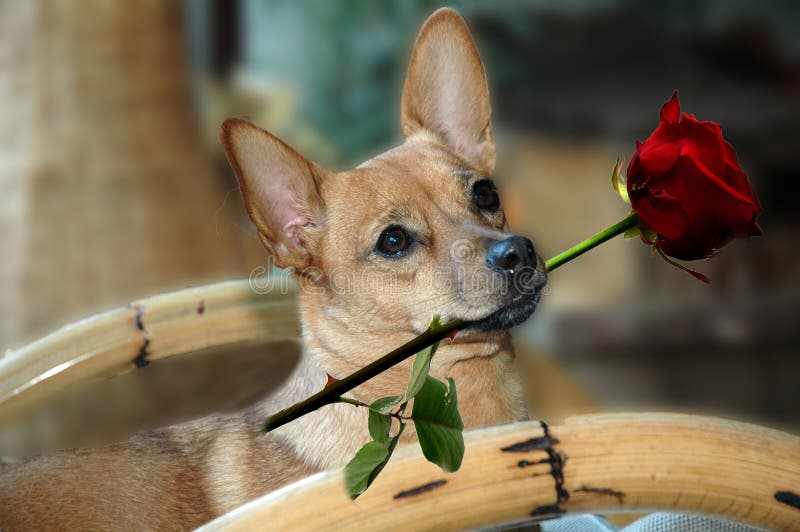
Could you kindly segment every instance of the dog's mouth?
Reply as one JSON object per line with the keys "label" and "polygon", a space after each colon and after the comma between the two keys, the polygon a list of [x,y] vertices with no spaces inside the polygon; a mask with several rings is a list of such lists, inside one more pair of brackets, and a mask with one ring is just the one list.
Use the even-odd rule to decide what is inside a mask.
{"label": "dog's mouth", "polygon": [[534,312],[541,298],[541,290],[542,286],[536,288],[533,293],[517,294],[506,304],[482,319],[469,322],[468,329],[487,332],[492,331],[509,329],[526,321]]}

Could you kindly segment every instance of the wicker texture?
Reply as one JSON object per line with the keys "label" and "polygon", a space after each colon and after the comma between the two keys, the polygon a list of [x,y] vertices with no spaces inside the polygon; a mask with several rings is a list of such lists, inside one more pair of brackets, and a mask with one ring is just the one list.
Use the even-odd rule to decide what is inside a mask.
{"label": "wicker texture", "polygon": [[242,272],[240,241],[224,211],[218,212],[225,194],[197,132],[188,90],[181,3],[159,1],[108,2],[99,0],[0,2],[0,112],[5,126],[0,131],[0,285],[0,347],[11,347],[75,318],[146,293],[183,286],[192,281],[224,278]]}

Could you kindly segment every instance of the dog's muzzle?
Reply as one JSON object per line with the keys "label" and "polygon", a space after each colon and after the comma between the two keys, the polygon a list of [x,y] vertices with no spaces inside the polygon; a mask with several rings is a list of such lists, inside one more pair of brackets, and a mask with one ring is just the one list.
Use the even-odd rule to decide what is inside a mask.
{"label": "dog's muzzle", "polygon": [[536,267],[537,263],[537,258],[533,244],[529,239],[519,236],[513,236],[495,243],[489,248],[487,253],[486,262],[490,269],[506,274],[514,275],[516,272],[526,268]]}
{"label": "dog's muzzle", "polygon": [[511,328],[527,320],[535,310],[541,296],[541,289],[546,285],[547,275],[544,263],[537,255],[532,242],[527,238],[519,236],[512,236],[492,245],[487,251],[486,264],[492,270],[506,277],[507,302],[500,308],[488,316],[473,323],[471,327],[481,330],[497,330]]}

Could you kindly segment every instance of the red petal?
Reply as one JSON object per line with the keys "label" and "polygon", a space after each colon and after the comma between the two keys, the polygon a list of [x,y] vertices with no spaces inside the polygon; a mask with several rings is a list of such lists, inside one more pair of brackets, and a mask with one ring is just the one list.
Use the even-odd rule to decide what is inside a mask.
{"label": "red petal", "polygon": [[669,172],[678,160],[682,149],[682,142],[665,142],[655,139],[644,143],[638,153],[638,167],[635,173],[654,178],[657,178]]}
{"label": "red petal", "polygon": [[711,237],[703,235],[685,235],[684,237],[674,240],[658,238],[658,245],[659,249],[669,256],[679,260],[690,261],[705,259],[710,257],[713,252],[713,247],[710,243]]}
{"label": "red petal", "polygon": [[725,181],[738,190],[748,195],[759,209],[760,213],[760,204],[752,184],[749,180],[739,164],[737,155],[734,149],[728,142],[723,140],[723,151],[726,165],[728,170],[725,176]]}
{"label": "red petal", "polygon": [[631,158],[625,174],[626,176],[626,184],[629,191],[631,186],[631,179],[633,176],[634,182],[638,178],[642,177],[638,171],[638,163],[639,159],[638,152],[639,147],[637,142],[637,150]]}
{"label": "red petal", "polygon": [[740,168],[737,155],[735,150],[729,142],[723,140],[723,152],[726,162],[735,168]]}
{"label": "red petal", "polygon": [[692,126],[705,130],[716,138],[722,139],[721,127],[718,123],[711,121],[705,121],[697,120],[693,114],[682,113],[682,117],[681,124],[685,122]]}
{"label": "red petal", "polygon": [[704,176],[708,178],[711,183],[734,198],[745,204],[755,207],[757,207],[753,200],[733,188],[719,177],[709,170],[701,161],[696,158],[691,158],[694,165]]}
{"label": "red petal", "polygon": [[679,200],[661,190],[647,190],[640,194],[631,195],[632,208],[641,218],[644,224],[658,234],[674,240],[685,234],[689,227],[689,219]]}
{"label": "red petal", "polygon": [[660,113],[660,120],[669,124],[677,124],[680,116],[680,104],[677,97],[678,92],[676,88],[669,100],[662,106]]}

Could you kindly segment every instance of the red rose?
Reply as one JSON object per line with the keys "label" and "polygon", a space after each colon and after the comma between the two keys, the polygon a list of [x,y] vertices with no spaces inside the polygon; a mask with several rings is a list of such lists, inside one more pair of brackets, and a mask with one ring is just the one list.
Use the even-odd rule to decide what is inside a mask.
{"label": "red rose", "polygon": [[723,138],[719,124],[708,121],[697,121],[693,115],[681,113],[676,90],[670,99],[661,109],[659,126],[644,143],[637,142],[636,151],[630,162],[627,172],[627,188],[633,210],[637,213],[642,223],[657,234],[655,244],[664,254],[683,260],[692,260],[706,258],[733,238],[761,235],[761,230],[754,220],[761,210],[751,183],[740,167],[734,149]]}

